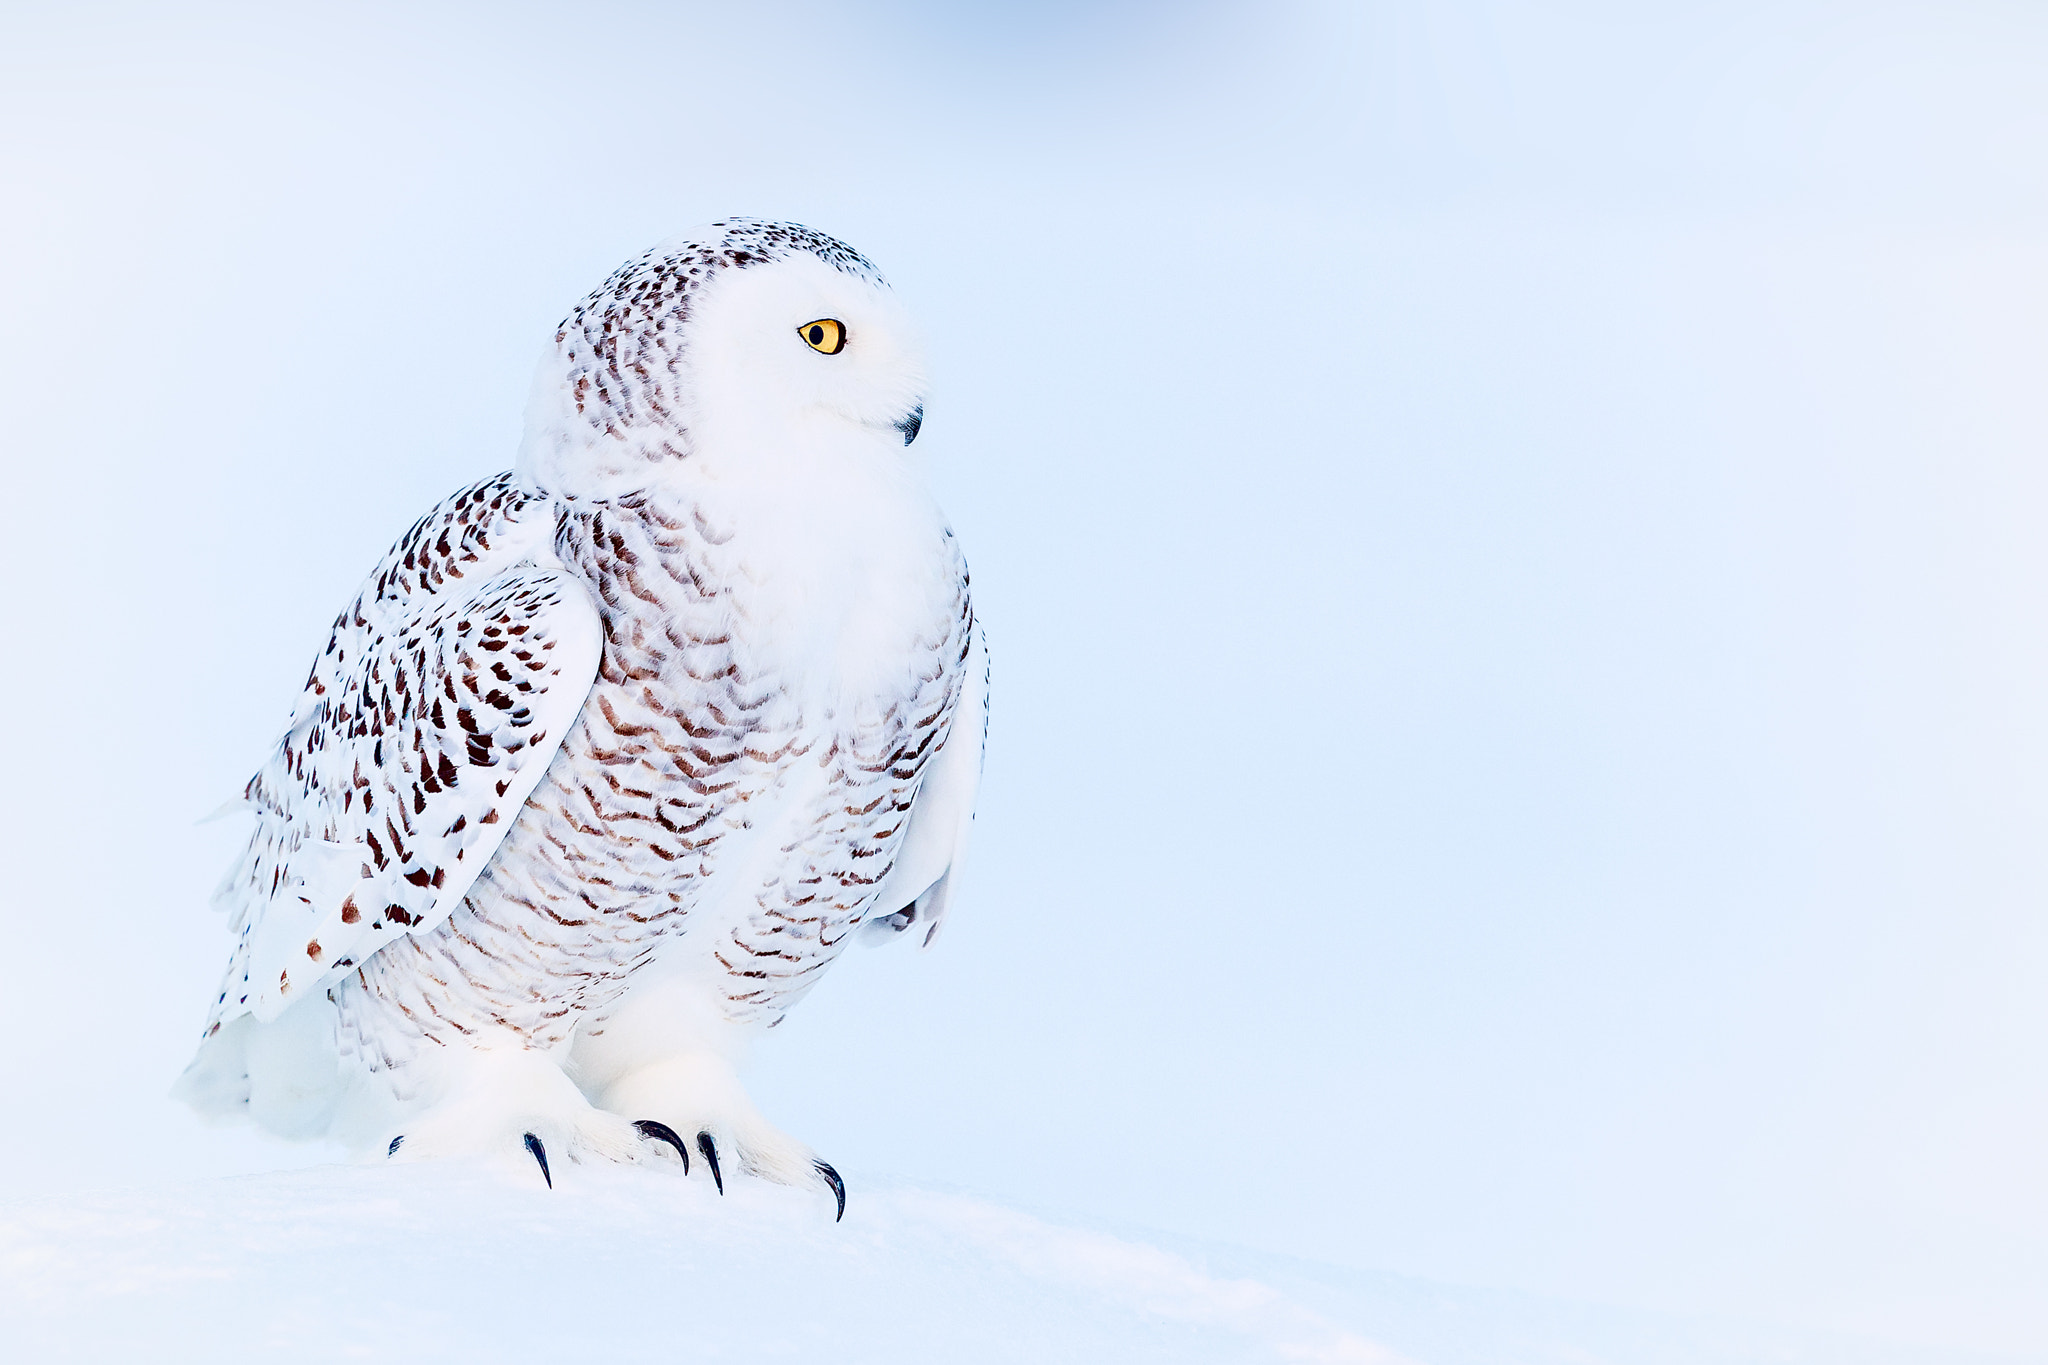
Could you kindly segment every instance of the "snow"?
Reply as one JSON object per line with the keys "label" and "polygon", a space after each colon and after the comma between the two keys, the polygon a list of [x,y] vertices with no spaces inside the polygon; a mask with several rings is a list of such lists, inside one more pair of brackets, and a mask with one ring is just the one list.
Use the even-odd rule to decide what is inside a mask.
{"label": "snow", "polygon": [[1957,1362],[1956,1354],[1930,1355],[1352,1273],[1224,1248],[1165,1248],[1108,1232],[1059,1224],[958,1193],[855,1182],[845,1222],[834,1224],[829,1196],[738,1178],[719,1196],[707,1180],[649,1168],[568,1166],[549,1190],[530,1166],[511,1161],[496,1167],[437,1162],[328,1167],[0,1204],[0,1334],[14,1360],[292,1358],[296,1360],[579,1361],[632,1350],[683,1361],[982,1362],[1344,1362],[1359,1365],[1623,1364]]}
{"label": "snow", "polygon": [[591,1359],[606,1351],[644,1350],[702,1360],[965,1361],[1045,1360],[1395,1362],[1400,1358],[1256,1280],[1212,1277],[1182,1257],[1099,1233],[1063,1228],[967,1198],[912,1189],[856,1190],[846,1222],[834,1224],[829,1197],[736,1178],[721,1198],[708,1183],[657,1171],[572,1167],[551,1191],[532,1170],[417,1165],[336,1167],[190,1184],[149,1193],[15,1203],[0,1221],[0,1318],[23,1359],[213,1359],[245,1349],[315,1360]]}

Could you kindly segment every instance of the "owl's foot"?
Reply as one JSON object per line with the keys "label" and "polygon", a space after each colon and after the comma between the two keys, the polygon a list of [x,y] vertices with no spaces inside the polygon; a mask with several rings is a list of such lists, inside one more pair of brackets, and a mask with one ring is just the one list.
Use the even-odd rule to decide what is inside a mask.
{"label": "owl's foot", "polygon": [[[834,1196],[836,1203],[835,1222],[843,1219],[846,1199],[844,1181],[834,1167],[819,1159],[813,1158],[811,1164],[818,1177],[823,1180]],[[697,1134],[697,1147],[707,1162],[720,1194],[724,1193],[722,1176],[716,1141],[708,1131]],[[644,1120],[634,1125],[645,1133],[650,1129],[660,1129],[662,1137],[682,1152],[681,1143],[666,1125]],[[684,1172],[688,1173],[688,1157],[684,1153]]]}
{"label": "owl's foot", "polygon": [[470,1051],[449,1057],[450,1082],[443,1096],[414,1116],[388,1144],[387,1157],[396,1161],[477,1155],[509,1157],[536,1167],[552,1189],[551,1161],[638,1161],[645,1150],[640,1131],[622,1118],[592,1106],[549,1057],[523,1048]]}
{"label": "owl's foot", "polygon": [[745,1173],[792,1186],[818,1186],[834,1195],[837,1217],[844,1217],[845,1183],[830,1165],[816,1158],[809,1148],[770,1125],[748,1099],[730,1068],[722,1059],[706,1054],[691,1054],[646,1065],[606,1086],[598,1101],[612,1112],[660,1115],[639,1120],[632,1126],[652,1145],[659,1142],[673,1148],[688,1176],[691,1164],[689,1148],[693,1145],[703,1168],[722,1194],[725,1165],[734,1160]]}

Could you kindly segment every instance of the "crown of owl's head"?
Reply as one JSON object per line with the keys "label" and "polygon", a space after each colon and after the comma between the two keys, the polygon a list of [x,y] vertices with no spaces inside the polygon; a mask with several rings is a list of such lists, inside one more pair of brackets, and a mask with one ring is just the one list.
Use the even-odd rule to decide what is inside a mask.
{"label": "crown of owl's head", "polygon": [[909,444],[921,424],[925,374],[919,340],[891,289],[869,260],[838,240],[799,225],[735,218],[670,238],[619,269],[563,320],[537,371],[519,463],[523,481],[561,497],[609,497],[681,478],[735,476],[790,451],[830,447],[843,460]]}

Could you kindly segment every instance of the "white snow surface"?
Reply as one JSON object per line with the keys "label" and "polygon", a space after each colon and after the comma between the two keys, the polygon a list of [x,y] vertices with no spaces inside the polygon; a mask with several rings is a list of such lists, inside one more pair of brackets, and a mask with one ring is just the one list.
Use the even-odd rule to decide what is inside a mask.
{"label": "white snow surface", "polygon": [[834,1224],[828,1197],[737,1177],[722,1198],[705,1179],[645,1168],[568,1166],[549,1190],[531,1166],[427,1163],[328,1167],[0,1204],[0,1340],[10,1361],[277,1359],[478,1362],[590,1360],[630,1350],[677,1361],[984,1362],[1352,1362],[1377,1365],[1665,1365],[1678,1362],[1952,1362],[1959,1358],[1365,1275],[1222,1248],[1166,1249],[1106,1232],[1066,1226],[960,1194],[855,1182],[845,1222]]}
{"label": "white snow surface", "polygon": [[834,1225],[829,1197],[734,1178],[721,1199],[708,1183],[654,1171],[571,1167],[550,1191],[534,1171],[426,1164],[324,1168],[183,1185],[158,1192],[24,1201],[0,1210],[0,1324],[23,1360],[291,1358],[303,1360],[575,1360],[628,1349],[680,1360],[961,1361],[1209,1361],[1396,1362],[1401,1358],[1253,1279],[1213,1277],[1180,1256],[1099,1233],[1064,1228],[967,1198],[911,1189],[855,1190],[846,1221]]}

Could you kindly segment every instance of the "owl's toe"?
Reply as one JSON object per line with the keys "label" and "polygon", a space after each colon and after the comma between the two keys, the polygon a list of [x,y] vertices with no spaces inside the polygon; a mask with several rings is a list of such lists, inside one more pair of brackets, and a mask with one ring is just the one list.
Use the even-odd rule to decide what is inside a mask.
{"label": "owl's toe", "polygon": [[845,1210],[846,1198],[844,1182],[838,1172],[828,1163],[821,1160],[814,1160],[813,1165],[818,1174],[830,1188],[836,1200],[837,1207],[835,1222],[842,1220]]}
{"label": "owl's toe", "polygon": [[530,1131],[523,1135],[523,1143],[526,1149],[534,1158],[538,1164],[548,1188],[552,1190],[552,1179],[545,1147],[540,1137]]}
{"label": "owl's toe", "polygon": [[690,1163],[689,1151],[680,1135],[670,1126],[657,1120],[642,1119],[634,1122],[634,1127],[643,1137],[651,1141],[664,1142],[674,1149],[681,1160],[684,1174],[688,1175]]}
{"label": "owl's toe", "polygon": [[698,1148],[706,1160],[719,1193],[723,1196],[723,1184],[717,1145],[711,1133],[707,1131],[700,1131],[696,1139]]}

